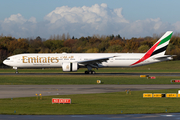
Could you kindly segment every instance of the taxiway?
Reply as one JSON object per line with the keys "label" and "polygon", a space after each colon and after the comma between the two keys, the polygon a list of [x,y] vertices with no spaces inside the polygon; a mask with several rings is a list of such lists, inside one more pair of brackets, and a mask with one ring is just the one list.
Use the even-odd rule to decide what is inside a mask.
{"label": "taxiway", "polygon": [[180,85],[174,84],[170,84],[172,85],[0,85],[0,98],[9,98],[26,97],[30,97],[37,96],[34,94],[42,94],[42,96],[61,95],[82,94],[85,94],[100,93],[120,92],[127,90],[135,91],[140,90],[152,90],[167,89],[171,89],[180,88]]}
{"label": "taxiway", "polygon": [[19,74],[11,73],[0,73],[0,75],[18,75],[16,76],[25,75],[33,75],[31,76],[38,75],[84,75],[84,76],[88,75],[92,75],[105,76],[136,76],[143,75],[158,76],[180,76],[180,73],[101,73],[91,74],[77,73],[17,73]]}

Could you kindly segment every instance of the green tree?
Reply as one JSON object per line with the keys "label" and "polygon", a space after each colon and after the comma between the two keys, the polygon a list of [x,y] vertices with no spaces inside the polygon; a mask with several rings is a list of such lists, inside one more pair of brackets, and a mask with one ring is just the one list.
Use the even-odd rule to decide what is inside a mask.
{"label": "green tree", "polygon": [[141,45],[138,49],[138,51],[143,53],[148,51],[150,48],[148,45]]}
{"label": "green tree", "polygon": [[111,53],[117,53],[115,52],[120,53],[123,49],[123,47],[119,45],[112,45],[114,46],[110,46],[106,51],[106,52]]}
{"label": "green tree", "polygon": [[27,51],[24,49],[17,49],[13,51],[13,53],[14,55],[24,53]]}
{"label": "green tree", "polygon": [[175,45],[174,45],[171,43],[170,42],[167,48],[167,52],[168,50],[169,52],[175,49]]}
{"label": "green tree", "polygon": [[63,48],[59,48],[54,51],[57,53],[61,53],[66,52],[67,53],[71,53],[71,49],[67,47],[61,47]]}
{"label": "green tree", "polygon": [[97,48],[91,48],[87,50],[86,53],[98,53],[99,51],[99,49]]}

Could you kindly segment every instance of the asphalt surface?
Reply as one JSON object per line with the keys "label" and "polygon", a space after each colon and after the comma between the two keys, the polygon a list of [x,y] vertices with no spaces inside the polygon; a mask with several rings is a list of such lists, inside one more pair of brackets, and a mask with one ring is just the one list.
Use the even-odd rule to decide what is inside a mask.
{"label": "asphalt surface", "polygon": [[65,120],[112,120],[145,120],[175,120],[180,119],[180,113],[165,113],[161,114],[128,114],[110,115],[0,115],[0,119],[3,120],[62,120],[60,119]]}
{"label": "asphalt surface", "polygon": [[[180,88],[180,85],[175,85],[171,84],[173,85],[0,85],[0,98],[11,98],[24,97],[28,97],[35,96],[35,94],[41,94],[44,96],[57,95],[61,95],[80,94],[84,94],[99,93],[118,92],[128,90],[130,89],[131,91],[140,90],[152,90],[165,89],[169,89]],[[134,76],[144,75],[157,76],[180,76],[180,73],[98,73],[94,75],[98,75],[102,76],[109,75],[114,75],[119,76],[123,75]],[[17,74],[13,73],[0,73],[0,75],[8,75],[6,76],[13,75],[18,75],[16,76],[25,75],[86,75],[88,74],[80,73],[21,73]]]}
{"label": "asphalt surface", "polygon": [[75,73],[17,73],[19,74],[11,73],[0,73],[0,75],[18,75],[16,76],[21,75],[96,75],[103,76],[101,75],[106,76],[112,76],[110,75],[115,76],[125,76],[123,75],[132,76],[146,75],[155,76],[180,76],[180,73],[101,73],[91,74],[77,73],[73,72]]}
{"label": "asphalt surface", "polygon": [[171,89],[180,88],[180,85],[174,84],[170,84],[172,85],[0,85],[0,98],[11,98],[24,97],[28,97],[35,96],[35,94],[42,94],[42,96],[61,95],[82,94],[101,93],[119,92],[127,90],[135,91],[142,90],[150,90],[167,89]]}

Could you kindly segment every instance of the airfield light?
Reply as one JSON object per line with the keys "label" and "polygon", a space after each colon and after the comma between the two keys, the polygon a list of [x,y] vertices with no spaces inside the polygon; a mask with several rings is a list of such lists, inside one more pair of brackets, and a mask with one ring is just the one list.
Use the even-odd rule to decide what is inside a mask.
{"label": "airfield light", "polygon": [[34,94],[36,95],[36,99],[38,99],[38,94]]}
{"label": "airfield light", "polygon": [[101,80],[97,80],[97,83],[100,84],[101,84]]}
{"label": "airfield light", "polygon": [[42,99],[42,94],[40,92],[39,97],[40,95],[40,99]]}

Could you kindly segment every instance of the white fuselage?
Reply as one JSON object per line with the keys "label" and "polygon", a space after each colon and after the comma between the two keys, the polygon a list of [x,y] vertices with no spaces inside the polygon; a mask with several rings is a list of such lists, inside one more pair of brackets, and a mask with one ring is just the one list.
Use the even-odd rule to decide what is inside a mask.
{"label": "white fuselage", "polygon": [[77,71],[80,67],[85,67],[89,70],[84,72],[87,74],[89,73],[94,74],[94,71],[92,71],[92,68],[96,68],[96,69],[104,67],[132,67],[144,65],[168,60],[172,60],[172,55],[165,55],[165,52],[168,45],[173,32],[171,31],[167,31],[149,50],[145,53],[52,53],[46,54],[48,53],[41,54],[43,53],[35,54],[37,53],[31,54],[22,54],[14,55],[9,57],[5,60],[2,62],[6,65],[11,66],[15,69],[16,69],[16,73],[18,73],[17,68],[43,68],[50,67],[48,68],[58,67],[62,67],[62,70],[65,72]]}
{"label": "white fuselage", "polygon": [[[131,67],[144,65],[159,62],[163,61],[161,60],[159,60],[151,58],[151,57],[138,64],[134,65],[131,65],[141,59],[143,57],[144,53],[60,53],[40,53],[38,54],[20,54],[8,57],[9,60],[4,60],[3,63],[9,66],[21,68],[42,68],[51,67],[49,68],[58,67],[62,67],[62,65],[63,63],[72,62],[70,63],[84,61],[88,60],[101,58],[105,57],[113,57],[111,58],[105,62],[103,62],[99,64],[98,65],[99,68],[104,67]],[[83,64],[79,64],[80,68],[81,67],[85,66]],[[116,56],[114,57],[111,56]]]}

